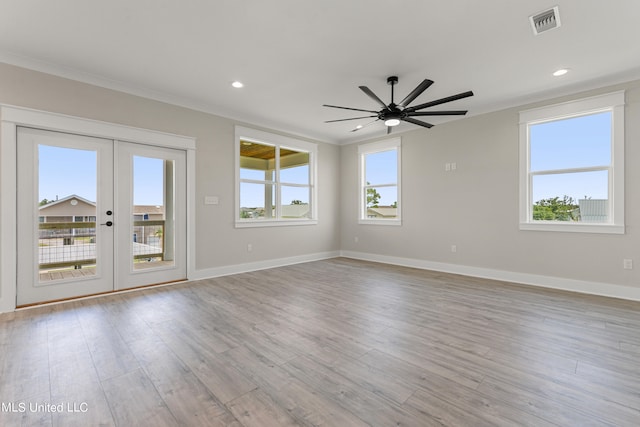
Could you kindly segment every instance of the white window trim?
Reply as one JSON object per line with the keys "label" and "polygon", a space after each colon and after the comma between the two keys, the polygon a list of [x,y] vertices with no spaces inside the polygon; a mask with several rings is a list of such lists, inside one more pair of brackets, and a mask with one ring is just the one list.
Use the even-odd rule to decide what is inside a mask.
{"label": "white window trim", "polygon": [[[624,122],[624,90],[611,93],[520,112],[519,129],[520,210],[520,230],[596,233],[621,234],[625,233],[624,216]],[[600,224],[574,223],[547,221],[532,221],[532,204],[531,195],[532,183],[530,167],[530,152],[529,125],[536,124],[600,112],[611,111],[612,115],[612,154],[609,178],[609,193],[610,201],[609,205],[611,222]],[[603,170],[602,166],[597,168],[599,170]],[[592,168],[578,168],[587,170]]]}
{"label": "white window trim", "polygon": [[[358,197],[359,201],[358,216],[358,224],[402,226],[401,175],[402,175],[401,166],[401,137],[396,137],[391,139],[360,145],[358,147]],[[375,219],[367,218],[366,213],[367,208],[366,203],[365,189],[366,185],[365,168],[365,155],[380,152],[392,150],[397,149],[397,179],[396,184],[387,184],[397,186],[397,218],[389,219]],[[386,186],[379,183],[375,186]]]}
{"label": "white window trim", "polygon": [[[286,226],[307,225],[316,225],[318,221],[318,214],[317,207],[318,203],[317,190],[317,144],[281,135],[240,126],[235,126],[235,175],[236,179],[235,194],[235,227],[240,228]],[[310,180],[309,184],[311,196],[310,204],[311,210],[311,218],[299,218],[251,219],[240,219],[240,140],[247,140],[262,144],[300,150],[309,153],[309,160]],[[279,215],[281,202],[276,196],[276,209]],[[279,158],[276,156],[276,164],[279,164]],[[287,186],[295,186],[295,184],[287,184]],[[280,181],[278,176],[275,181]]]}

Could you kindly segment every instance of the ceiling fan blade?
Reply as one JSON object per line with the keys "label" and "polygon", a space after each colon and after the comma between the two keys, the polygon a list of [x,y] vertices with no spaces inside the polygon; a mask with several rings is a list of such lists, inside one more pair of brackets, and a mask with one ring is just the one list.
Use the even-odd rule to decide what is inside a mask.
{"label": "ceiling fan blade", "polygon": [[377,119],[373,121],[368,123],[365,125],[359,126],[354,129],[351,130],[351,132],[355,132],[359,131],[359,130],[367,127],[368,126],[373,124],[379,120],[381,119]]}
{"label": "ceiling fan blade", "polygon": [[356,120],[365,118],[378,117],[374,115],[375,116],[366,116],[351,118],[341,119],[325,121],[325,123],[339,122],[343,121]]}
{"label": "ceiling fan blade", "polygon": [[410,93],[397,105],[403,108],[410,104],[414,100],[435,82],[431,81],[433,80],[425,79]]}
{"label": "ceiling fan blade", "polygon": [[414,119],[413,119],[409,117],[405,117],[401,119],[401,120],[417,125],[427,128],[429,128],[433,127],[433,125],[429,123]]}
{"label": "ceiling fan blade", "polygon": [[373,113],[378,113],[377,111],[360,109],[354,108],[346,107],[331,105],[323,104],[324,107],[326,107],[342,109],[357,111]]}
{"label": "ceiling fan blade", "polygon": [[350,131],[351,132],[355,132],[364,128],[374,123],[375,123],[381,119],[377,119],[375,120],[370,122],[364,125],[357,127]]}
{"label": "ceiling fan blade", "polygon": [[472,96],[474,95],[472,91],[468,91],[459,94],[443,98],[415,106],[406,108],[404,111],[407,112],[412,112],[429,107],[445,103]]}
{"label": "ceiling fan blade", "polygon": [[359,86],[360,89],[372,99],[378,103],[385,109],[389,109],[387,105],[376,95],[367,87],[365,86]]}
{"label": "ceiling fan blade", "polygon": [[449,111],[439,111],[417,112],[411,112],[407,113],[407,116],[413,117],[414,116],[434,116],[457,115],[465,115],[469,111],[465,110],[451,110]]}

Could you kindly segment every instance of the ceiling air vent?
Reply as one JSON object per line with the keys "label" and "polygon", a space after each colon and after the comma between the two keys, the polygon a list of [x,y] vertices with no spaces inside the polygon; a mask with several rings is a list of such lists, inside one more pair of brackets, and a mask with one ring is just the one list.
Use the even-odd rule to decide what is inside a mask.
{"label": "ceiling air vent", "polygon": [[535,15],[530,16],[529,19],[533,29],[534,35],[538,35],[549,30],[560,27],[561,23],[560,20],[558,7],[556,6],[551,9],[543,11]]}

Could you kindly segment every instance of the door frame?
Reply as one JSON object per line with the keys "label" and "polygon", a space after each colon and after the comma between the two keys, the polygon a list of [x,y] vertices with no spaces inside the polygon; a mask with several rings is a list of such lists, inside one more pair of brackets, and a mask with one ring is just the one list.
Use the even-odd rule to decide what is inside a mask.
{"label": "door frame", "polygon": [[17,127],[22,126],[103,138],[154,146],[184,150],[186,154],[187,207],[187,246],[186,251],[187,279],[193,278],[195,270],[195,162],[196,139],[190,137],[128,126],[9,105],[0,105],[0,195],[0,270],[0,313],[14,311],[16,307],[17,285],[17,235],[15,225],[17,221]]}

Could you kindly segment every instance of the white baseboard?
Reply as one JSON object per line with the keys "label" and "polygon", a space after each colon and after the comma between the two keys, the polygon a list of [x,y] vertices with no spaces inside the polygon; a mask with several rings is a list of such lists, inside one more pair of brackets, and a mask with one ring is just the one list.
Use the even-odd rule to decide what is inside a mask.
{"label": "white baseboard", "polygon": [[[562,278],[531,274],[437,262],[408,258],[389,256],[370,253],[351,251],[329,251],[290,257],[266,260],[205,269],[196,270],[190,280],[198,280],[248,272],[338,257],[343,257],[428,270],[430,270],[515,283],[601,296],[611,297],[629,300],[640,301],[640,288],[619,285]],[[0,298],[0,313],[15,311],[15,304]]]}
{"label": "white baseboard", "polygon": [[593,282],[523,273],[437,262],[352,251],[341,251],[340,256],[356,259],[436,271],[522,284],[601,296],[611,297],[629,300],[640,301],[640,288],[613,284]]}
{"label": "white baseboard", "polygon": [[8,312],[13,312],[15,309],[15,301],[10,302],[6,299],[0,298],[0,314]]}
{"label": "white baseboard", "polygon": [[211,268],[198,270],[194,271],[193,277],[189,277],[189,280],[198,280],[248,272],[308,262],[338,257],[340,256],[340,251],[330,251],[290,257],[266,260]]}

